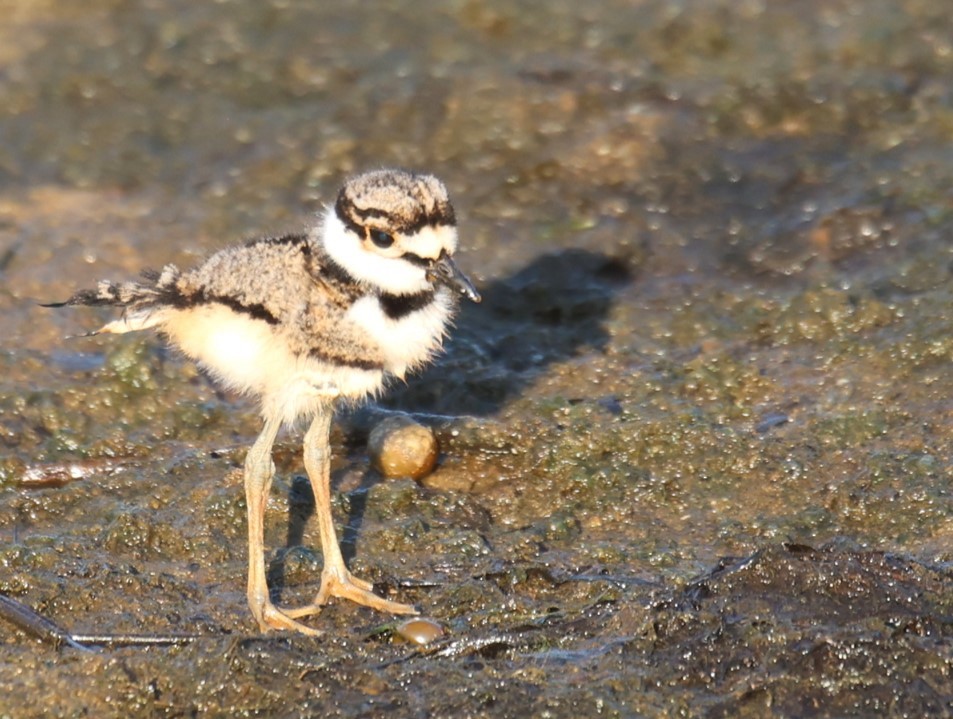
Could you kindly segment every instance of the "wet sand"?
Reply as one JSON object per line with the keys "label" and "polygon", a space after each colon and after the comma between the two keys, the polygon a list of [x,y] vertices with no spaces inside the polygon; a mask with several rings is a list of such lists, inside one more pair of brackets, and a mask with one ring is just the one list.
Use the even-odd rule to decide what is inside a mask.
{"label": "wet sand", "polygon": [[[12,3],[0,34],[0,592],[75,633],[200,635],[179,647],[58,647],[0,622],[0,716],[652,716],[945,716],[953,712],[953,282],[952,21],[942,4],[921,1],[548,3],[389,4],[387,10],[294,3]],[[464,308],[441,361],[373,406],[342,414],[332,436],[336,512],[350,566],[389,596],[417,604],[447,632],[423,648],[402,641],[392,618],[337,602],[312,620],[324,639],[258,633],[245,604],[245,509],[239,468],[260,423],[250,400],[228,395],[152,336],[70,339],[108,318],[98,310],[54,311],[37,307],[104,278],[120,279],[172,262],[185,267],[231,242],[303,228],[352,172],[388,164],[435,172],[451,189],[461,226],[459,263],[478,284],[485,303]],[[318,588],[321,557],[300,455],[300,433],[282,434],[266,528],[271,580],[282,604],[304,603]],[[434,428],[442,449],[437,471],[420,482],[381,479],[370,467],[365,444],[371,427],[397,409]]]}

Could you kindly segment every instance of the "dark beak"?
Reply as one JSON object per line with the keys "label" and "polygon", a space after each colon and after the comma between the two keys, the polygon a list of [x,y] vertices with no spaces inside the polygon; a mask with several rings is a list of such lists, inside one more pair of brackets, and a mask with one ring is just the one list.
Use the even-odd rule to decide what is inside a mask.
{"label": "dark beak", "polygon": [[470,281],[457,267],[448,254],[444,253],[427,269],[427,278],[432,282],[442,284],[459,292],[475,303],[479,303],[482,298]]}

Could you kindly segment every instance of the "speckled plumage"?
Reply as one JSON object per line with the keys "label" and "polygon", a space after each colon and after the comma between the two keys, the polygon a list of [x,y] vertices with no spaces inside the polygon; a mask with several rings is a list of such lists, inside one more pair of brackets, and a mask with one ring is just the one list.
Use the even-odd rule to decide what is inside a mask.
{"label": "speckled plumage", "polygon": [[[460,293],[477,302],[480,297],[451,260],[457,241],[455,216],[444,185],[435,177],[382,169],[349,180],[317,226],[308,233],[261,239],[216,252],[197,268],[183,272],[169,264],[159,273],[144,273],[142,282],[100,282],[95,289],[80,291],[61,305],[112,305],[124,308],[122,317],[106,324],[99,333],[117,333],[154,328],[228,387],[260,397],[265,427],[246,460],[246,490],[249,506],[249,603],[261,627],[313,631],[292,618],[313,611],[330,596],[341,596],[388,611],[406,613],[413,608],[376,598],[367,584],[350,576],[343,563],[331,521],[327,471],[327,431],[332,406],[339,401],[356,401],[380,391],[388,375],[400,377],[424,364],[439,350]],[[287,612],[275,608],[268,597],[262,550],[263,504],[272,471],[270,451],[279,426],[303,417],[315,417],[305,442],[305,462],[314,487],[325,560],[321,591],[308,611]]]}
{"label": "speckled plumage", "polygon": [[359,228],[378,221],[395,231],[410,235],[425,226],[456,226],[455,214],[444,185],[433,176],[404,174],[398,175],[386,171],[374,173],[367,173],[344,186],[339,193],[335,207],[338,217],[351,228]]}
{"label": "speckled plumage", "polygon": [[[356,400],[381,391],[387,374],[401,377],[429,360],[439,349],[455,305],[454,293],[446,286],[431,287],[429,281],[406,288],[382,288],[373,276],[362,276],[360,269],[348,268],[349,258],[333,259],[325,243],[337,232],[350,231],[358,220],[367,227],[417,238],[420,248],[388,257],[359,250],[358,263],[399,261],[402,254],[434,260],[445,243],[452,253],[456,242],[453,210],[443,185],[433,177],[383,171],[360,176],[343,187],[334,206],[311,233],[261,239],[218,251],[197,268],[184,272],[169,264],[159,274],[145,274],[143,283],[100,282],[96,290],[79,291],[66,304],[116,305],[125,308],[123,317],[104,326],[99,332],[114,333],[154,328],[169,336],[170,341],[229,388],[259,396],[266,416],[278,411],[286,423],[313,413],[317,404],[330,398]],[[395,271],[391,267],[372,268],[386,278]],[[302,388],[311,383],[317,392]]]}

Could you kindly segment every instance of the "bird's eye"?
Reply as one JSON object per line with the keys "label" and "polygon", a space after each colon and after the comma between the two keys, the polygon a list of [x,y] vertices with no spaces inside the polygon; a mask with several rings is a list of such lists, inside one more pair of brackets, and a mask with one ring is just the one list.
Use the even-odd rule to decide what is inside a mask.
{"label": "bird's eye", "polygon": [[378,247],[384,249],[388,248],[394,244],[394,237],[390,234],[384,231],[378,229],[370,228],[368,231],[370,239]]}

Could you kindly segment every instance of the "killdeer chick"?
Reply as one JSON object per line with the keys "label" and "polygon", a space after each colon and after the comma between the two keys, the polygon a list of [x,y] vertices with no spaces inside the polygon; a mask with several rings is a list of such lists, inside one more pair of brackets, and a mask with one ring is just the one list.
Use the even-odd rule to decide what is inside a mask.
{"label": "killdeer chick", "polygon": [[[226,387],[259,397],[265,425],[244,460],[244,478],[248,517],[248,603],[261,628],[318,633],[295,619],[317,612],[332,597],[341,597],[396,615],[417,613],[414,607],[377,597],[370,583],[350,575],[341,553],[333,524],[329,483],[329,430],[336,404],[355,402],[381,392],[388,376],[401,377],[426,363],[440,348],[460,294],[478,303],[481,296],[451,259],[457,245],[456,218],[445,187],[437,178],[392,169],[366,173],[347,182],[318,225],[308,233],[261,239],[220,251],[187,273],[170,264],[159,273],[143,273],[143,282],[100,282],[96,289],[79,291],[66,301],[47,306],[104,305],[123,307],[123,315],[90,335],[155,328]],[[280,609],[272,603],[267,585],[263,543],[264,511],[273,476],[272,447],[280,427],[305,417],[312,420],[304,439],[304,462],[313,490],[324,561],[320,588],[312,604],[296,609]]]}

